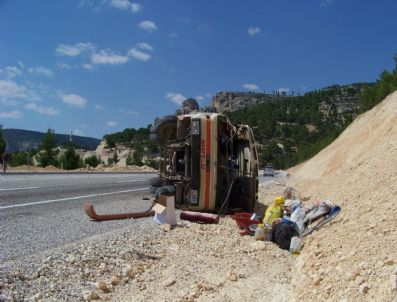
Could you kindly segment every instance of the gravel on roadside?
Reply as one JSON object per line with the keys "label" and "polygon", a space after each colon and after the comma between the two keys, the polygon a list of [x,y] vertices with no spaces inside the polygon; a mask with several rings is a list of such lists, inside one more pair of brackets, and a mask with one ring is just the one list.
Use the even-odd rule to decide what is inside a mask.
{"label": "gravel on roadside", "polygon": [[130,226],[53,249],[44,251],[35,255],[25,256],[16,260],[3,262],[0,267],[0,281],[1,298],[5,301],[89,301],[93,300],[128,301],[237,301],[244,299],[261,302],[266,297],[273,301],[288,301],[291,296],[291,278],[294,268],[294,257],[271,243],[256,241],[250,236],[240,236],[237,226],[231,218],[227,216],[217,225],[206,225],[181,221],[169,232],[163,230],[149,218],[139,220]]}

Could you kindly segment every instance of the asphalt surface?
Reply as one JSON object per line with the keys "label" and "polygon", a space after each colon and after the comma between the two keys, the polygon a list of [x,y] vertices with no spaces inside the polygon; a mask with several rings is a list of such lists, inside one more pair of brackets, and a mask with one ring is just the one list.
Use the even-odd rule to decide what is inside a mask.
{"label": "asphalt surface", "polygon": [[90,220],[83,211],[82,206],[84,202],[89,201],[93,203],[98,214],[142,211],[147,209],[152,201],[143,199],[151,196],[148,191],[149,179],[156,176],[155,174],[143,173],[114,173],[82,174],[8,174],[0,176],[0,261],[12,260],[22,256],[56,247],[95,235],[105,233],[117,228],[128,226],[139,221],[133,219],[98,222]]}
{"label": "asphalt surface", "polygon": [[[92,202],[98,214],[132,212],[147,210],[151,204],[151,196],[148,191],[150,179],[156,176],[156,174],[144,173],[105,173],[91,174],[52,173],[47,174],[8,174],[0,176],[0,262],[16,259],[23,256],[57,247],[96,235],[110,232],[115,229],[125,227],[136,223],[152,224],[154,219],[150,218],[105,221],[99,222],[90,220],[82,208],[83,203],[88,201]],[[274,177],[264,177],[262,169],[259,173],[259,180],[261,184],[282,180],[288,175],[284,172],[276,172]]]}

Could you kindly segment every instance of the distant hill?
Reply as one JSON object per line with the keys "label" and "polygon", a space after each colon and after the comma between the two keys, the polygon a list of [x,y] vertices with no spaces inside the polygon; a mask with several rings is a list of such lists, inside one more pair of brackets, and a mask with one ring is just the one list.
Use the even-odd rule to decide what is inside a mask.
{"label": "distant hill", "polygon": [[[32,149],[37,149],[41,142],[43,137],[46,133],[41,132],[18,129],[3,129],[4,138],[7,143],[8,148],[8,152],[25,151]],[[100,143],[100,139],[90,137],[76,136],[73,135],[73,142],[80,148],[87,150],[95,150]],[[70,136],[66,134],[55,134],[56,145],[60,146],[65,143],[69,142]]]}

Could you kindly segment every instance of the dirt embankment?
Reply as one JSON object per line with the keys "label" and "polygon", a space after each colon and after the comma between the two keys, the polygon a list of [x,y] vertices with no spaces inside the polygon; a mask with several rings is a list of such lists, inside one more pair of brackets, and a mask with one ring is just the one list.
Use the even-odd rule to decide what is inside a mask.
{"label": "dirt embankment", "polygon": [[314,301],[326,300],[337,301],[395,301],[397,297],[396,287],[397,259],[397,91],[370,111],[360,116],[342,133],[338,139],[311,160],[291,170],[292,180],[300,190],[311,196],[311,202],[320,199],[329,199],[342,206],[342,212],[331,225],[325,227],[308,238],[305,244],[304,251],[297,261],[299,275],[295,280],[297,300]]}

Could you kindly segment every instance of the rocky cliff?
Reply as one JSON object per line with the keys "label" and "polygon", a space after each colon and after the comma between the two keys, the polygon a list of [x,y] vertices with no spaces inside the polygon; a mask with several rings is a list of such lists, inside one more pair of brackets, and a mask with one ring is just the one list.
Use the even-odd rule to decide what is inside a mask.
{"label": "rocky cliff", "polygon": [[228,112],[240,110],[249,107],[265,103],[276,102],[286,98],[292,98],[298,100],[303,97],[311,97],[315,96],[318,100],[318,110],[328,117],[333,114],[340,118],[342,122],[355,117],[358,109],[358,97],[364,84],[360,83],[356,83],[354,84],[341,86],[337,85],[331,86],[317,91],[309,92],[302,96],[291,94],[274,92],[273,94],[250,92],[228,92],[224,91],[218,93],[214,96],[210,106],[214,108],[219,112]]}
{"label": "rocky cliff", "polygon": [[272,102],[284,96],[280,95],[267,94],[263,93],[243,92],[228,92],[224,91],[216,94],[213,98],[211,105],[214,108],[219,112],[232,111],[243,109],[243,108],[267,102]]}

